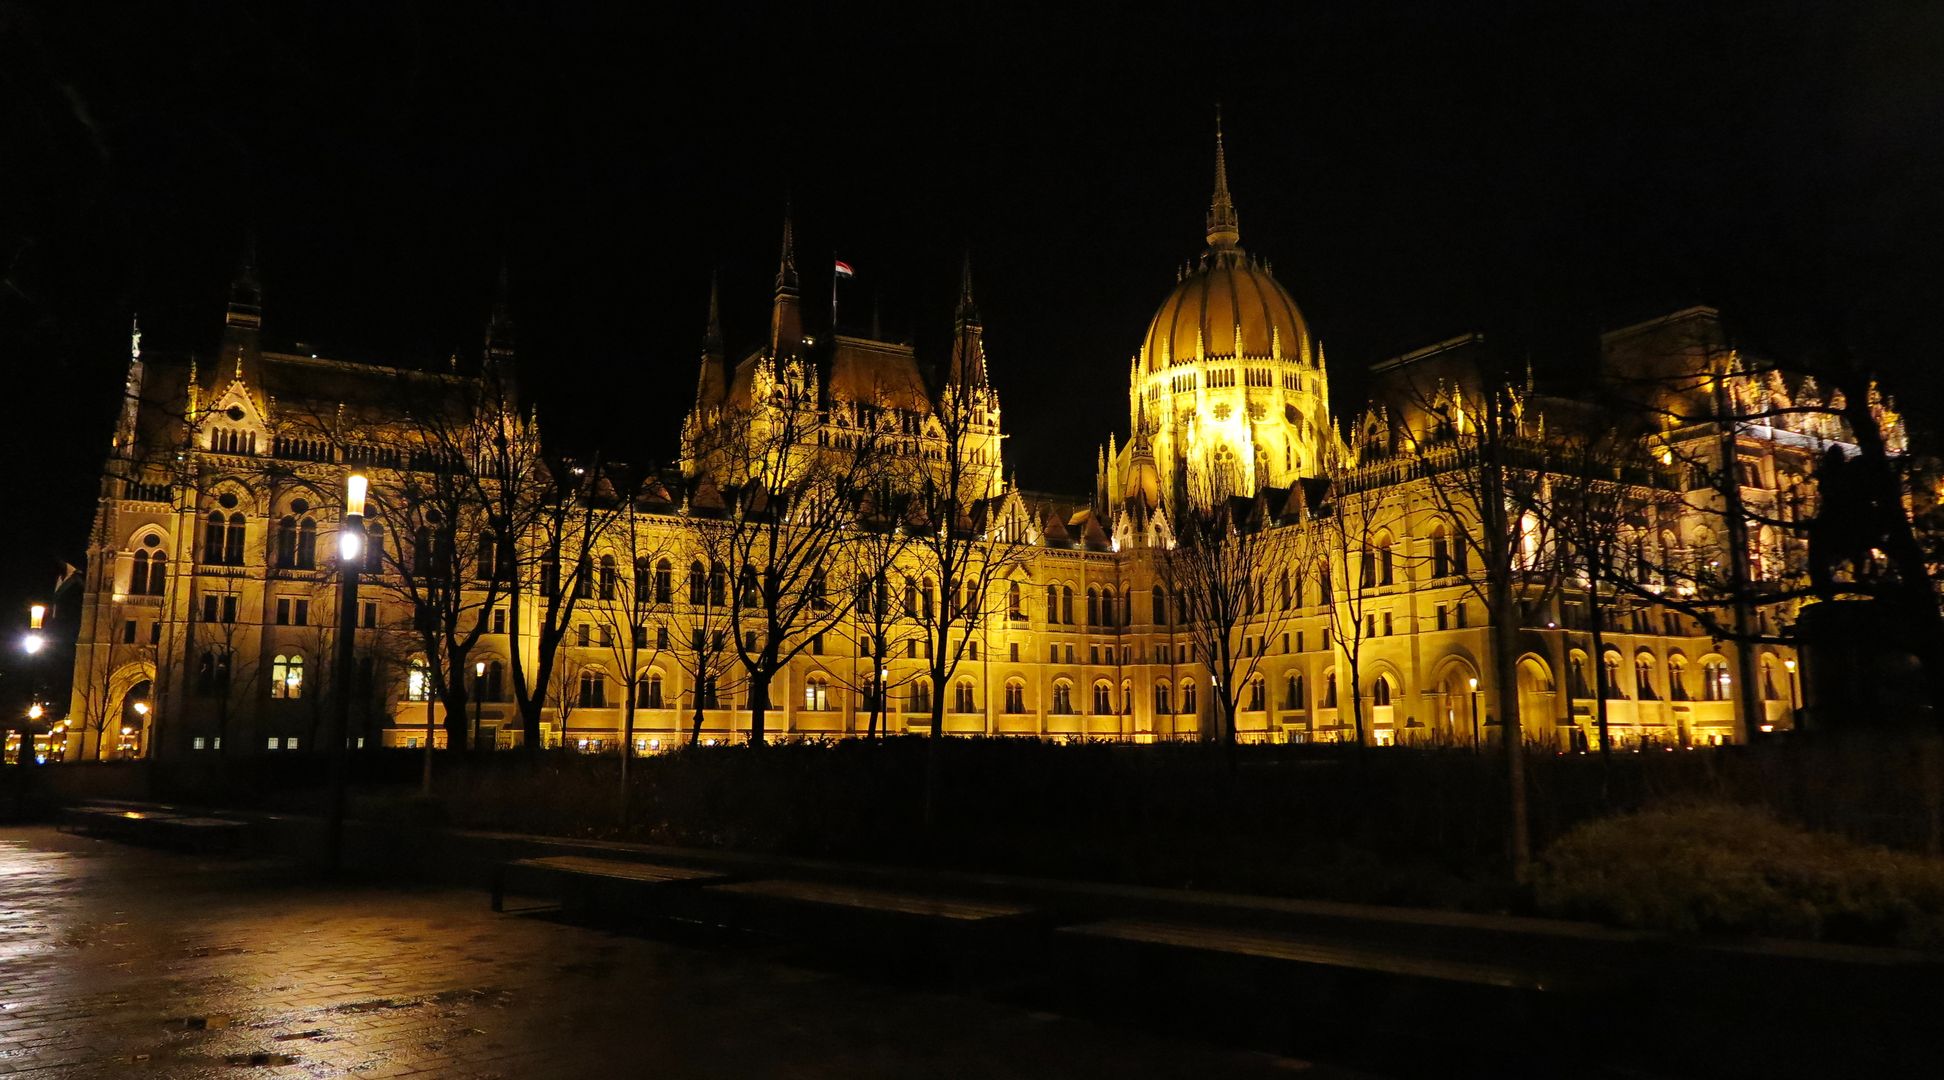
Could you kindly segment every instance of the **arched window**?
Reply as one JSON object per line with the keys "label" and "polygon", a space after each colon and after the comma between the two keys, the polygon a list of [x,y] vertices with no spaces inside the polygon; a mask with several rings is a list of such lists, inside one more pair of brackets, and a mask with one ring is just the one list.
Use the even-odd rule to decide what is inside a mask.
{"label": "arched window", "polygon": [[1190,715],[1198,714],[1197,699],[1197,690],[1195,682],[1191,679],[1182,681],[1180,692],[1180,713]]}
{"label": "arched window", "polygon": [[497,537],[490,529],[481,532],[478,543],[475,573],[476,578],[481,581],[489,581],[493,579],[497,563]]}
{"label": "arched window", "polygon": [[606,677],[604,673],[593,670],[583,670],[580,677],[580,695],[578,704],[584,708],[607,708],[606,691]]}
{"label": "arched window", "polygon": [[1291,673],[1286,676],[1284,708],[1291,710],[1301,710],[1306,708],[1305,688],[1302,673]]}
{"label": "arched window", "polygon": [[363,569],[365,573],[381,573],[383,569],[385,530],[382,524],[368,521],[365,526],[366,538]]}
{"label": "arched window", "polygon": [[1668,664],[1669,672],[1668,679],[1670,701],[1690,701],[1690,693],[1685,682],[1686,659],[1678,655],[1669,656]]}
{"label": "arched window", "polygon": [[1171,689],[1167,681],[1156,682],[1154,689],[1154,710],[1157,715],[1168,715],[1172,713]]}
{"label": "arched window", "polygon": [[1781,696],[1777,689],[1776,672],[1778,666],[1772,656],[1765,656],[1761,664],[1762,686],[1762,696],[1764,700],[1771,701],[1780,700]]}
{"label": "arched window", "polygon": [[487,701],[502,701],[505,697],[505,665],[501,660],[495,659],[488,662],[485,679],[484,694]]}
{"label": "arched window", "polygon": [[1168,621],[1168,612],[1165,592],[1161,586],[1157,585],[1152,588],[1152,620],[1155,625],[1166,625]]}
{"label": "arched window", "polygon": [[1024,692],[1024,683],[1017,679],[1008,680],[1005,689],[1005,713],[1016,715],[1025,713]]}
{"label": "arched window", "polygon": [[604,555],[600,558],[598,583],[600,600],[609,601],[616,599],[617,589],[617,568],[615,559],[610,555]]}
{"label": "arched window", "polygon": [[1468,570],[1468,546],[1465,533],[1458,525],[1454,524],[1451,533],[1451,562],[1452,572],[1457,575],[1465,575]]}
{"label": "arched window", "polygon": [[919,613],[922,618],[928,621],[934,619],[934,603],[935,585],[931,578],[927,577],[923,579],[920,591]]}
{"label": "arched window", "polygon": [[974,682],[969,678],[962,678],[956,682],[954,689],[954,711],[961,714],[976,712],[976,704]]}
{"label": "arched window", "polygon": [[916,580],[906,575],[903,579],[903,613],[905,617],[915,619],[918,615],[918,592]]}
{"label": "arched window", "polygon": [[1603,666],[1605,686],[1605,696],[1610,699],[1624,699],[1623,660],[1619,652],[1607,652],[1603,659]]}
{"label": "arched window", "polygon": [[1015,621],[1019,621],[1024,619],[1022,588],[1015,582],[1009,585],[1008,592],[1008,619]]}
{"label": "arched window", "polygon": [[1394,560],[1393,541],[1391,535],[1387,531],[1378,533],[1375,542],[1377,553],[1377,584],[1381,586],[1389,586],[1394,584]]}
{"label": "arched window", "polygon": [[1110,627],[1121,625],[1118,608],[1119,598],[1115,590],[1111,587],[1103,587],[1102,594],[1102,604],[1103,624]]}
{"label": "arched window", "polygon": [[719,565],[714,565],[710,567],[708,578],[708,604],[717,607],[723,607],[726,602],[727,590],[726,571]]}
{"label": "arched window", "polygon": [[294,568],[296,564],[297,540],[297,518],[293,515],[286,515],[279,521],[275,537],[274,564],[280,568]]}
{"label": "arched window", "polygon": [[656,709],[663,708],[664,677],[660,671],[651,671],[640,686],[637,707],[641,708]]}
{"label": "arched window", "polygon": [[1376,570],[1376,554],[1373,546],[1366,546],[1362,551],[1360,556],[1359,575],[1360,587],[1367,589],[1374,587],[1377,581]]}
{"label": "arched window", "polygon": [[1053,686],[1051,712],[1060,715],[1068,715],[1074,712],[1071,696],[1071,683],[1063,679],[1056,682]]}
{"label": "arched window", "polygon": [[1654,664],[1652,656],[1647,653],[1641,653],[1636,658],[1635,664],[1636,676],[1636,696],[1641,700],[1655,700],[1658,696],[1653,687],[1652,679]]}
{"label": "arched window", "polygon": [[1101,611],[1100,596],[1097,590],[1090,586],[1087,590],[1087,604],[1086,611],[1087,625],[1096,626],[1101,624]]}
{"label": "arched window", "polygon": [[908,695],[907,712],[915,714],[929,714],[932,706],[932,684],[928,678],[919,678],[912,683]]}
{"label": "arched window", "polygon": [[197,679],[197,692],[205,696],[216,696],[227,692],[229,685],[230,662],[227,650],[204,650],[199,659]]}
{"label": "arched window", "polygon": [[1061,601],[1062,615],[1061,622],[1070,625],[1074,624],[1074,594],[1071,586],[1063,586],[1061,590]]}
{"label": "arched window", "polygon": [[804,706],[805,711],[818,712],[828,711],[830,707],[828,682],[825,676],[818,674],[811,674],[805,679]]}
{"label": "arched window", "polygon": [[656,604],[672,604],[672,566],[668,560],[662,559],[655,564],[653,594]]}
{"label": "arched window", "polygon": [[1372,686],[1372,704],[1377,707],[1389,707],[1392,702],[1392,688],[1388,677],[1380,674],[1374,680]]}
{"label": "arched window", "polygon": [[270,696],[274,699],[296,699],[301,697],[304,661],[301,655],[287,655],[278,654],[273,660],[271,677]]}
{"label": "arched window", "polygon": [[298,522],[297,533],[296,566],[300,569],[314,569],[316,565],[317,524],[313,518],[306,516]]}
{"label": "arched window", "polygon": [[219,511],[212,511],[208,516],[205,527],[204,539],[203,562],[208,565],[220,565],[224,562],[225,540],[227,528],[225,515]]}
{"label": "arched window", "polygon": [[229,517],[225,543],[224,562],[229,565],[239,566],[244,564],[245,517],[241,512],[232,512]]}
{"label": "arched window", "polygon": [[1050,625],[1059,623],[1058,610],[1059,593],[1056,585],[1049,584],[1045,588],[1046,620]]}
{"label": "arched window", "polygon": [[135,553],[130,590],[134,595],[162,596],[166,585],[166,555],[161,549],[161,538],[150,532],[141,539],[142,548]]}
{"label": "arched window", "polygon": [[1318,706],[1324,709],[1334,709],[1339,707],[1336,671],[1326,671],[1323,698]]}
{"label": "arched window", "polygon": [[423,657],[415,657],[409,663],[406,693],[407,700],[418,702],[429,700],[432,694],[432,678],[429,666]]}
{"label": "arched window", "polygon": [[596,581],[596,577],[591,557],[583,553],[577,562],[574,572],[573,593],[575,599],[590,599],[593,595]]}
{"label": "arched window", "polygon": [[1265,707],[1265,681],[1259,672],[1250,677],[1247,689],[1247,703],[1246,708],[1250,711],[1263,711]]}
{"label": "arched window", "polygon": [[1432,550],[1432,575],[1434,579],[1442,579],[1451,575],[1450,549],[1449,542],[1444,525],[1440,523],[1433,525],[1430,535]]}
{"label": "arched window", "polygon": [[705,571],[700,561],[696,560],[691,563],[688,576],[688,601],[691,605],[700,606],[705,603]]}
{"label": "arched window", "polygon": [[1093,714],[1098,715],[1111,715],[1114,711],[1112,686],[1104,680],[1095,682],[1093,690]]}
{"label": "arched window", "polygon": [[1730,691],[1731,679],[1726,661],[1717,657],[1710,657],[1703,662],[1703,682],[1704,700],[1713,701],[1729,701],[1732,695]]}

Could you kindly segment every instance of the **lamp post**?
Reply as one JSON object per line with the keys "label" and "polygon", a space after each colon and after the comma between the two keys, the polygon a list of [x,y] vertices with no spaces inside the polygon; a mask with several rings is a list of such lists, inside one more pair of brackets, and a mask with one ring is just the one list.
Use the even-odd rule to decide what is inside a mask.
{"label": "lamp post", "polygon": [[326,833],[326,869],[334,872],[340,867],[345,797],[348,735],[354,680],[348,676],[353,667],[358,583],[364,553],[365,533],[363,521],[369,479],[356,471],[347,476],[344,513],[339,529],[339,559],[340,585],[338,629],[332,678],[337,687],[330,732],[330,764],[331,794]]}
{"label": "lamp post", "polygon": [[[133,745],[138,746],[146,742],[146,734],[147,718],[151,708],[146,701],[137,701],[131,706],[142,726],[144,736]],[[126,755],[130,757],[139,756],[134,752],[134,748],[132,745]],[[125,728],[124,734],[131,734]]]}
{"label": "lamp post", "polygon": [[1479,743],[1480,735],[1478,723],[1478,680],[1475,676],[1468,679],[1470,693],[1471,717],[1471,722],[1473,733],[1473,751],[1475,755],[1479,753]]}
{"label": "lamp post", "polygon": [[474,663],[475,682],[473,689],[474,712],[473,747],[476,751],[479,747],[482,734],[481,706],[482,700],[483,680],[487,666],[485,661],[479,660]]}
{"label": "lamp post", "polygon": [[1791,714],[1792,726],[1799,725],[1800,700],[1798,666],[1798,661],[1793,658],[1789,658],[1784,661],[1785,669],[1789,677],[1791,690]]}

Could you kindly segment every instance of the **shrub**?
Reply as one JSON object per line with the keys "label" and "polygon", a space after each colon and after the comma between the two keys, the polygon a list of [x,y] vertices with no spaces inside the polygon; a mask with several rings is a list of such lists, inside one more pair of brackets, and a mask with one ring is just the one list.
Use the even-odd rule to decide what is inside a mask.
{"label": "shrub", "polygon": [[1743,806],[1698,805],[1649,811],[1590,822],[1569,832],[1545,852],[1535,869],[1535,899],[1547,914],[1594,919],[1630,927],[1689,933],[1754,934],[1944,949],[1944,860],[1868,847],[1780,822],[1761,811]]}

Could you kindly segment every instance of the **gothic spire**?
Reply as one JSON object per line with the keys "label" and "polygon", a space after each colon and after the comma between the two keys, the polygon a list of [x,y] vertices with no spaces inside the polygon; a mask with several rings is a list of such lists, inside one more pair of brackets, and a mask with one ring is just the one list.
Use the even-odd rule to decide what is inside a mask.
{"label": "gothic spire", "polygon": [[974,297],[969,251],[966,251],[963,262],[961,287],[956,314],[957,321],[962,326],[979,325],[981,321]]}
{"label": "gothic spire", "polygon": [[253,232],[248,239],[236,274],[232,280],[226,320],[226,326],[252,331],[259,330],[261,325],[261,290],[256,265],[257,238]]}
{"label": "gothic spire", "polygon": [[1214,192],[1207,216],[1207,241],[1211,249],[1222,251],[1237,249],[1239,242],[1239,221],[1228,187],[1220,109],[1219,104],[1216,113],[1216,146]]}
{"label": "gothic spire", "polygon": [[497,281],[495,300],[490,316],[486,332],[484,357],[486,366],[490,367],[510,362],[514,352],[514,326],[510,311],[510,275],[507,261],[502,258]]}
{"label": "gothic spire", "polygon": [[956,331],[947,378],[948,383],[982,386],[987,382],[986,363],[982,340],[982,326],[974,298],[968,252],[963,265],[961,288],[956,317]]}
{"label": "gothic spire", "polygon": [[773,299],[770,345],[770,357],[775,358],[797,354],[802,344],[802,321],[799,296],[799,281],[794,252],[793,217],[787,199],[781,253]]}
{"label": "gothic spire", "polygon": [[704,341],[704,355],[708,357],[721,358],[724,353],[723,337],[719,309],[719,273],[712,273],[707,323]]}

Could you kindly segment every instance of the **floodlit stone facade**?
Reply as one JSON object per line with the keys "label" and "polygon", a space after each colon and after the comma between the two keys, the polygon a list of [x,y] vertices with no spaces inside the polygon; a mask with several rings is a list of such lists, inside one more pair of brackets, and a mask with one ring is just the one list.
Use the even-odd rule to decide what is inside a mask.
{"label": "floodlit stone facade", "polygon": [[[1820,456],[1849,437],[1835,417],[1788,407],[1829,403],[1822,389],[1747,360],[1709,309],[1693,308],[1604,336],[1602,385],[1635,387],[1654,423],[1625,437],[1638,453],[1603,477],[1625,493],[1613,549],[1639,570],[1634,588],[1601,589],[1597,653],[1585,581],[1554,521],[1514,506],[1517,625],[1495,625],[1485,602],[1477,507],[1466,503],[1485,419],[1499,402],[1508,445],[1547,446],[1557,431],[1613,428],[1594,402],[1554,396],[1498,375],[1482,338],[1456,338],[1373,366],[1368,404],[1333,413],[1324,348],[1267,263],[1244,252],[1219,140],[1206,248],[1161,304],[1128,365],[1129,438],[1100,448],[1094,491],[1065,498],[1020,487],[1003,452],[1003,356],[989,370],[968,271],[951,356],[932,366],[902,342],[805,333],[787,227],[767,342],[732,364],[712,307],[695,400],[668,473],[631,477],[627,505],[592,544],[529,572],[537,543],[462,537],[450,584],[477,635],[464,661],[468,715],[449,725],[414,625],[415,595],[400,578],[442,565],[385,506],[451,454],[428,436],[427,402],[494,400],[500,448],[538,443],[514,389],[510,321],[498,310],[479,366],[428,373],[264,349],[255,275],[246,268],[234,288],[217,357],[156,362],[133,337],[127,387],[91,541],[65,757],[285,752],[318,747],[326,722],[337,617],[336,533],[345,475],[372,475],[371,553],[359,603],[352,736],[360,745],[443,745],[461,729],[504,747],[524,738],[513,699],[515,655],[531,680],[547,597],[572,592],[540,729],[545,741],[604,751],[620,745],[631,695],[636,750],[746,738],[751,721],[745,665],[724,662],[712,693],[684,653],[756,622],[707,623],[743,601],[736,568],[703,551],[704,524],[760,511],[751,478],[875,442],[933,479],[959,454],[962,527],[1005,562],[959,631],[925,632],[931,614],[961,602],[909,551],[894,558],[874,589],[818,578],[821,631],[803,637],[770,686],[766,733],[781,740],[929,730],[935,702],[950,734],[1145,741],[1197,738],[1221,728],[1215,674],[1186,625],[1170,564],[1184,515],[1219,509],[1227,526],[1285,537],[1228,640],[1242,674],[1232,728],[1241,741],[1471,742],[1496,738],[1513,700],[1527,738],[1568,750],[1597,745],[1595,687],[1606,673],[1606,719],[1621,749],[1726,742],[1792,723],[1794,655],[1785,645],[1734,641],[1656,599],[1694,600],[1695,582],[1730,581],[1748,601],[1715,609],[1716,627],[1783,639],[1794,607],[1760,602],[1762,585],[1803,575],[1804,546],[1786,526],[1811,512],[1809,479]],[[797,408],[806,458],[729,461],[717,436],[729,425],[779,431]],[[1742,525],[1725,533],[1724,491],[1696,479],[1733,452]],[[612,503],[624,469],[599,465],[579,494]],[[1493,634],[1516,640],[1515,686],[1494,677]],[[493,585],[501,559],[537,576],[523,591]],[[957,653],[942,686],[931,654],[940,641]],[[1871,403],[1890,438],[1903,438],[1888,403]],[[1749,420],[1692,422],[1715,405]]]}

